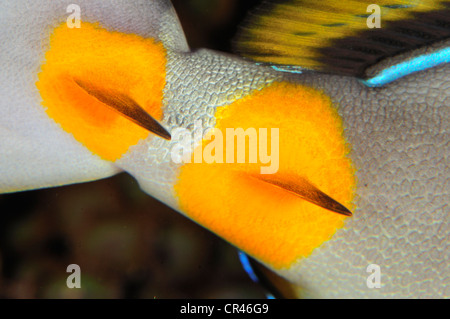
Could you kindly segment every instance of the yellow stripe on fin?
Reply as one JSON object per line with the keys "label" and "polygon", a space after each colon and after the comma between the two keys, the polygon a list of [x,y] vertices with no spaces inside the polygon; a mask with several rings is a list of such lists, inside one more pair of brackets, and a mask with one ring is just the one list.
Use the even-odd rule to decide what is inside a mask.
{"label": "yellow stripe on fin", "polygon": [[368,17],[374,12],[368,9],[370,2],[364,1],[331,1],[292,0],[279,3],[268,1],[252,14],[236,39],[235,50],[243,56],[261,62],[282,65],[294,65],[317,70],[323,70],[335,73],[362,76],[366,68],[382,59],[450,36],[450,31],[444,22],[448,20],[449,10],[448,2],[432,0],[416,1],[383,0],[375,2],[380,8],[381,28],[368,28]]}

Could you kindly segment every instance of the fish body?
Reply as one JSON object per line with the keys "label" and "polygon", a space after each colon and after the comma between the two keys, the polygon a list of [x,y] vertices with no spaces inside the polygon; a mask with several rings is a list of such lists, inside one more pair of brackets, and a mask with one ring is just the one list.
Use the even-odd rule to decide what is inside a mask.
{"label": "fish body", "polygon": [[[351,75],[335,75],[300,69],[300,74],[280,72],[274,67],[209,50],[190,51],[169,1],[111,1],[79,1],[81,28],[69,28],[67,9],[71,1],[61,1],[56,5],[46,1],[36,1],[24,7],[23,1],[0,4],[1,44],[0,60],[8,68],[1,74],[0,103],[0,144],[3,151],[0,160],[0,189],[4,192],[55,186],[104,178],[124,170],[135,177],[144,191],[222,237],[289,281],[298,297],[350,298],[448,297],[448,179],[450,80],[449,63],[441,63],[375,88]],[[251,163],[237,161],[236,153],[227,158],[226,130],[255,128],[260,143],[263,132],[271,132],[266,142],[271,146],[264,162],[262,153]],[[144,111],[170,135],[170,140],[142,128],[142,117],[131,114],[132,122],[116,106],[120,104]],[[397,56],[373,67],[372,74],[378,74],[389,67],[422,55],[421,50],[412,50],[406,57]],[[369,287],[369,265],[378,265],[381,272],[381,288]],[[337,202],[353,211],[353,217],[346,217],[330,209]],[[450,46],[447,39],[426,51],[435,52]],[[313,192],[327,195],[330,200],[313,200]],[[219,145],[226,145],[224,154],[218,155]],[[213,163],[205,163],[205,153],[214,159]],[[279,159],[275,155],[275,147],[279,147]]]}
{"label": "fish body", "polygon": [[[318,273],[326,273],[331,282],[325,291],[317,291],[318,295],[329,297],[367,297],[380,298],[445,296],[449,270],[447,265],[448,253],[448,191],[446,186],[449,180],[447,156],[449,149],[448,122],[441,119],[449,118],[449,104],[448,89],[450,68],[447,64],[408,77],[379,89],[364,88],[356,79],[321,75],[314,75],[304,80],[323,90],[339,103],[339,111],[343,118],[348,140],[352,146],[351,157],[356,168],[358,184],[354,216],[348,220],[344,228],[338,231],[332,239],[316,250],[310,258],[306,259],[297,273],[306,287],[319,285]],[[369,289],[366,282],[369,275],[366,268],[373,264],[380,265],[383,277],[381,289]],[[344,88],[353,88],[342,96]],[[333,278],[345,278],[344,283]],[[435,85],[441,89],[430,90]],[[428,92],[424,96],[419,92]],[[355,272],[355,264],[359,270]]]}

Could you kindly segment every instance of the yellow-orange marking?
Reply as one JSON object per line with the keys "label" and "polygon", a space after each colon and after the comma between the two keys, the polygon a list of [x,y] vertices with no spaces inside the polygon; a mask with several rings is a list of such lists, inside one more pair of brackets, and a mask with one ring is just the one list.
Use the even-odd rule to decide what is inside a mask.
{"label": "yellow-orange marking", "polygon": [[105,91],[118,92],[127,95],[135,101],[155,119],[160,120],[163,114],[162,108],[163,90],[165,83],[166,54],[162,43],[135,35],[107,31],[97,25],[84,22],[81,28],[69,29],[65,23],[56,28],[50,38],[50,48],[46,54],[39,80],[36,84],[40,92],[47,114],[90,150],[104,159],[114,161],[121,157],[130,147],[148,136],[149,132],[139,126],[90,95],[76,83],[75,79],[94,84]]}
{"label": "yellow-orange marking", "polygon": [[[250,254],[276,268],[287,268],[298,259],[310,255],[313,250],[331,237],[343,224],[345,217],[310,203],[289,192],[251,177],[260,172],[261,163],[228,164],[224,159],[224,164],[189,163],[183,165],[180,169],[179,179],[175,189],[181,209],[190,217]],[[216,114],[217,121],[216,128],[224,132],[228,128],[279,128],[279,177],[285,179],[287,183],[296,183],[306,179],[337,201],[351,209],[355,182],[354,171],[348,156],[348,147],[343,137],[342,123],[329,98],[323,94],[311,88],[292,84],[277,83],[254,93],[218,110]],[[210,141],[204,140],[203,149]]]}

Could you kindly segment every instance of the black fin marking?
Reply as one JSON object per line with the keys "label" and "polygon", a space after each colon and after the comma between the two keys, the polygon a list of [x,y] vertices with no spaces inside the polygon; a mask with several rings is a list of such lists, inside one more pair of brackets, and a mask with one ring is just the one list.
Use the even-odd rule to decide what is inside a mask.
{"label": "black fin marking", "polygon": [[137,103],[132,99],[126,95],[119,92],[103,89],[95,86],[94,84],[82,81],[83,80],[74,79],[75,83],[81,88],[101,102],[118,112],[136,124],[153,133],[165,139],[170,140],[172,135],[163,127]]}

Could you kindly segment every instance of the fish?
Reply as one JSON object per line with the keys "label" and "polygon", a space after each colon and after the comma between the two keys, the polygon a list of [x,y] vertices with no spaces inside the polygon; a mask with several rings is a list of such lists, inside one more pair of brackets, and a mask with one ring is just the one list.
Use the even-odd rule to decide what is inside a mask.
{"label": "fish", "polygon": [[290,291],[279,295],[300,298],[406,298],[445,297],[449,295],[448,243],[449,65],[449,1],[379,1],[374,8],[362,1],[267,1],[248,18],[235,41],[236,56],[205,49],[191,51],[171,1],[77,1],[20,1],[0,3],[0,60],[6,69],[0,74],[0,191],[6,193],[86,182],[126,172],[135,178],[143,191],[231,243],[248,256],[275,287],[281,285]]}

